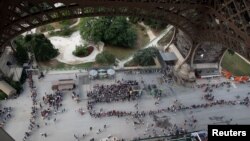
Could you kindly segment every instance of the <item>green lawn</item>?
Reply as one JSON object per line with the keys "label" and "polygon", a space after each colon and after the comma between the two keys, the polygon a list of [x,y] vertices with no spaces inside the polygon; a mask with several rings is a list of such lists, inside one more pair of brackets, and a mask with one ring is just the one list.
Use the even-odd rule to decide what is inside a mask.
{"label": "green lawn", "polygon": [[39,63],[39,66],[43,69],[66,69],[79,68],[77,69],[85,68],[89,68],[93,67],[95,63],[93,62],[86,63],[75,65],[70,65],[60,62],[55,59],[52,60],[48,62]]}
{"label": "green lawn", "polygon": [[139,25],[134,25],[137,31],[137,39],[135,47],[131,48],[117,47],[118,46],[105,45],[104,50],[112,54],[117,58],[120,60],[125,59],[132,55],[138,50],[142,48],[148,43],[149,43],[149,38],[147,34],[145,29]]}
{"label": "green lawn", "polygon": [[226,53],[222,61],[222,64],[221,64],[223,68],[229,71],[234,75],[237,76],[241,76],[246,75],[250,76],[250,65],[240,57],[236,54],[232,55],[227,52]]}
{"label": "green lawn", "polygon": [[3,99],[7,98],[7,96],[4,92],[0,90],[0,100],[5,100]]}

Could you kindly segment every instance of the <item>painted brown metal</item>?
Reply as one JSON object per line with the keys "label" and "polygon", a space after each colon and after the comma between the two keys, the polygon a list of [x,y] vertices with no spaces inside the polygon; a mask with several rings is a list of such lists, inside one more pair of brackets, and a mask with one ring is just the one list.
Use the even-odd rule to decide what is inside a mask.
{"label": "painted brown metal", "polygon": [[[0,26],[0,46],[2,46],[18,35],[33,28],[46,24],[66,19],[90,16],[138,16],[144,18],[153,18],[173,25],[185,32],[189,36],[193,43],[206,42],[213,42],[222,44],[225,48],[230,48],[238,52],[244,56],[250,59],[250,0],[0,0],[0,15],[1,19]],[[60,7],[56,3],[64,3]]]}

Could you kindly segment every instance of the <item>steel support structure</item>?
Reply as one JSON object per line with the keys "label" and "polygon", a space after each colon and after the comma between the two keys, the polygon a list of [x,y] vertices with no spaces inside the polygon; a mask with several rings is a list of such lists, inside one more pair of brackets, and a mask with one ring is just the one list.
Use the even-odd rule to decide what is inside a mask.
{"label": "steel support structure", "polygon": [[0,46],[2,47],[11,40],[18,35],[33,28],[50,23],[62,20],[81,17],[96,16],[137,16],[143,18],[152,18],[166,23],[171,24],[180,29],[189,36],[191,43],[195,45],[203,42],[218,43],[225,48],[229,48],[239,53],[249,59],[250,59],[250,0],[7,0],[2,0],[0,3],[0,15],[1,19],[0,26]]}

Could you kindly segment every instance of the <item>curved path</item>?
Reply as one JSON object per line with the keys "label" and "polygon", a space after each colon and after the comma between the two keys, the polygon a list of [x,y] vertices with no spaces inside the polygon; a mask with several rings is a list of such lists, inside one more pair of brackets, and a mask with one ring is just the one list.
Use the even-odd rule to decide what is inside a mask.
{"label": "curved path", "polygon": [[95,60],[96,55],[102,52],[104,44],[103,43],[99,43],[96,45],[94,44],[90,45],[94,47],[94,49],[93,51],[89,56],[85,57],[77,57],[72,54],[78,44],[79,45],[86,43],[86,41],[82,40],[82,39],[80,34],[78,30],[77,32],[75,32],[69,37],[62,37],[58,36],[50,37],[49,39],[54,46],[58,49],[60,53],[56,58],[59,61],[68,64],[74,64],[72,65],[78,64],[90,62],[94,62]]}

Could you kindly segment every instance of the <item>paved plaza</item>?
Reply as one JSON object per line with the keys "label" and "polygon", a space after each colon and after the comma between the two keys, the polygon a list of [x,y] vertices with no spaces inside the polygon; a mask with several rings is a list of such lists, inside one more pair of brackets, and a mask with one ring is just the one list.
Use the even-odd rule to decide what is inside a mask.
{"label": "paved plaza", "polygon": [[[250,88],[250,84],[234,84],[229,87],[226,85],[216,88],[211,92],[214,97],[213,102],[204,98],[205,93],[204,91],[206,87],[198,88],[194,83],[194,87],[187,87],[179,86],[169,79],[163,82],[163,75],[157,72],[151,73],[136,73],[132,74],[124,72],[118,72],[114,79],[88,80],[87,72],[75,72],[70,72],[50,73],[46,74],[44,78],[38,80],[38,76],[33,76],[34,83],[37,91],[37,103],[41,103],[42,108],[38,106],[38,111],[35,123],[40,126],[34,128],[26,140],[33,141],[56,141],[89,140],[93,138],[96,140],[100,140],[109,136],[113,136],[119,139],[131,140],[139,137],[143,138],[164,135],[171,135],[177,131],[171,129],[177,128],[187,131],[207,130],[207,124],[246,124],[250,123],[250,111],[248,106],[240,103],[247,97],[249,97]],[[91,116],[88,110],[88,101],[87,92],[91,91],[96,84],[103,85],[115,84],[118,80],[122,81],[131,80],[136,80],[142,90],[141,94],[138,100],[122,101],[106,103],[99,103],[95,104],[93,111],[97,113],[105,113],[105,111],[121,111],[135,113],[140,113],[144,112],[144,116],[135,117],[130,115],[126,116],[111,116],[95,117]],[[24,90],[22,94],[16,99],[1,101],[1,106],[10,106],[13,108],[12,117],[7,123],[4,128],[16,141],[22,141],[26,131],[29,131],[28,127],[30,122],[32,102],[31,97],[31,92],[28,83],[25,83]],[[53,93],[51,88],[52,82],[60,79],[72,79],[76,80],[76,89],[73,91],[81,97],[79,103],[72,99],[72,91],[63,92],[62,99],[62,105],[57,111],[50,114],[48,118],[43,119],[41,115],[41,110],[47,106],[43,103],[43,95]],[[191,107],[194,105],[210,104],[218,100],[234,101],[234,104],[220,104],[208,106],[205,108],[198,107],[178,110],[178,106]],[[161,90],[162,94],[160,97],[156,98],[148,88],[148,85],[156,85],[157,89]],[[161,109],[166,109],[170,107],[174,109],[162,111],[158,113],[152,114],[152,111],[158,111]],[[79,113],[79,109],[84,112],[83,116]]]}

